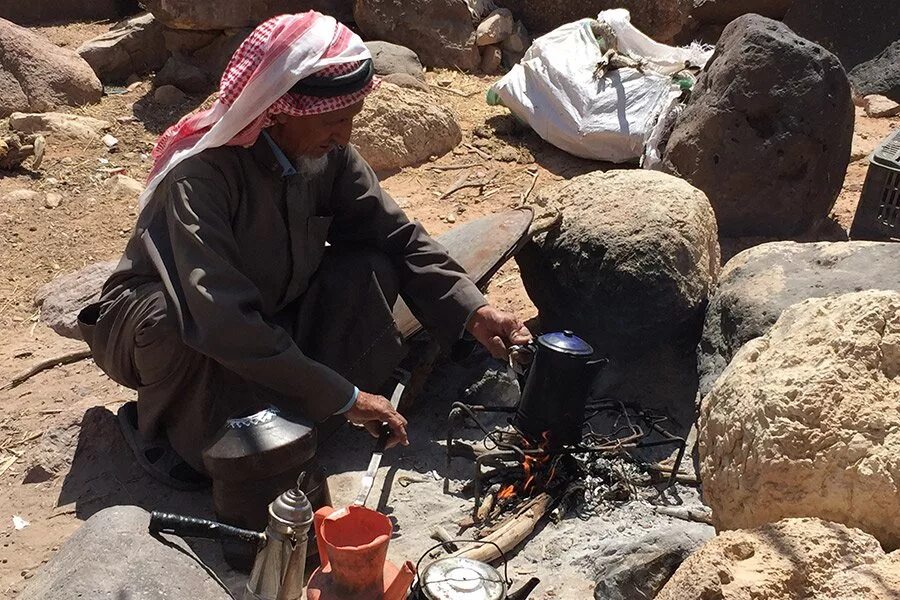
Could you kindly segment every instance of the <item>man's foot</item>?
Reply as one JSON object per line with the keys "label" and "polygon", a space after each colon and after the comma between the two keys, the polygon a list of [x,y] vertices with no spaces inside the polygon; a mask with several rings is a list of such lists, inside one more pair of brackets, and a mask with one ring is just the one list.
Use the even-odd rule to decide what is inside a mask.
{"label": "man's foot", "polygon": [[208,488],[211,482],[206,476],[198,472],[185,462],[174,450],[164,436],[148,441],[143,439],[138,430],[137,403],[132,401],[125,404],[119,409],[117,415],[120,428],[137,461],[144,470],[155,479],[172,488],[184,491],[196,491]]}

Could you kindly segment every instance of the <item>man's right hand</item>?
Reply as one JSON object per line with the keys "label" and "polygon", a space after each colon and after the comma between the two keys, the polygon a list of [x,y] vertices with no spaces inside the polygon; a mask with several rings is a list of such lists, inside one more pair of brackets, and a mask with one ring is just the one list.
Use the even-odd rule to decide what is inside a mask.
{"label": "man's right hand", "polygon": [[387,423],[391,430],[391,434],[386,447],[390,448],[399,444],[408,446],[408,438],[406,430],[407,420],[391,406],[390,402],[384,397],[360,391],[356,401],[351,408],[343,414],[351,423],[365,427],[373,437],[379,438],[383,430],[383,423]]}

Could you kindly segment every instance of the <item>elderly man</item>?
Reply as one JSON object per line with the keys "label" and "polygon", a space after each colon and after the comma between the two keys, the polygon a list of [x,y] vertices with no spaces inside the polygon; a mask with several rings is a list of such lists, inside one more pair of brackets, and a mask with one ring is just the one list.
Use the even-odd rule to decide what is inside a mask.
{"label": "elderly man", "polygon": [[98,365],[114,380],[139,392],[133,434],[142,441],[142,464],[175,484],[192,485],[203,477],[202,452],[226,419],[269,403],[318,422],[338,414],[376,434],[385,421],[393,431],[389,444],[407,444],[406,421],[378,391],[402,358],[404,345],[392,318],[392,307],[399,294],[436,338],[449,345],[467,331],[499,358],[510,344],[527,341],[531,336],[518,319],[491,307],[460,266],[417,223],[411,222],[382,188],[370,167],[349,143],[354,117],[360,112],[364,97],[378,85],[367,49],[356,35],[330,17],[311,13],[276,17],[258,26],[235,53],[221,81],[220,97],[211,109],[187,116],[161,136],[136,227],[118,267],[104,286],[101,300],[81,311],[80,324]]}

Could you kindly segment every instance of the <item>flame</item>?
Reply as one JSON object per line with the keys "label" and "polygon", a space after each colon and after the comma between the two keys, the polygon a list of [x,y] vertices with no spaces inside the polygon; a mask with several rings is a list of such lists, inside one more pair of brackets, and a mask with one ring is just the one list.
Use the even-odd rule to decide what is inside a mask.
{"label": "flame", "polygon": [[510,498],[516,495],[515,486],[510,484],[501,489],[497,496],[498,499],[505,499]]}

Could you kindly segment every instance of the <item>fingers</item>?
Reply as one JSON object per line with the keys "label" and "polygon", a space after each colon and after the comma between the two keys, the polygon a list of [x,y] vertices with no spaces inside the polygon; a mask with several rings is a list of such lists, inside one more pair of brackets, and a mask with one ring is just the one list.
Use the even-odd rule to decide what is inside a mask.
{"label": "fingers", "polygon": [[500,336],[494,336],[488,341],[487,348],[490,353],[495,359],[504,360],[508,358],[509,351],[506,345]]}

